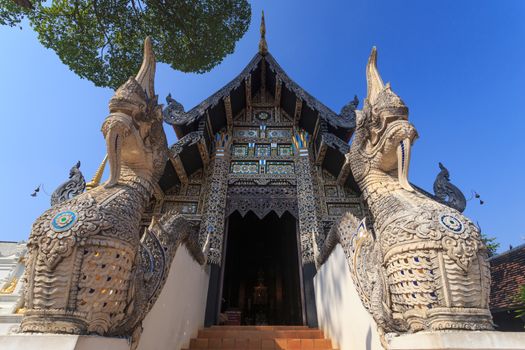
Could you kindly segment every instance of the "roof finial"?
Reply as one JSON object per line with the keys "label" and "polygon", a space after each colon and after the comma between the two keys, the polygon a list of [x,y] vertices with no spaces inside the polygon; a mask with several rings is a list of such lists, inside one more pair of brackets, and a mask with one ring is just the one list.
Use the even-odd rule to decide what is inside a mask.
{"label": "roof finial", "polygon": [[262,15],[260,27],[260,33],[261,35],[259,45],[259,53],[262,55],[266,55],[268,52],[268,48],[267,43],[265,38],[266,30],[265,24],[264,11],[262,11]]}

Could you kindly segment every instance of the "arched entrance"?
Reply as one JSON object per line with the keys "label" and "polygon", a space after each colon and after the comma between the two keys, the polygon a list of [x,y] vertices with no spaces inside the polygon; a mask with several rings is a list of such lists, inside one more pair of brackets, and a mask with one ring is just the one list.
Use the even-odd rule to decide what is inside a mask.
{"label": "arched entrance", "polygon": [[303,324],[303,309],[300,265],[298,251],[297,230],[296,218],[287,212],[280,216],[273,211],[261,219],[252,212],[248,212],[243,218],[237,211],[230,215],[228,222],[224,267],[222,272],[221,315],[222,321],[228,324],[251,325],[298,325]]}

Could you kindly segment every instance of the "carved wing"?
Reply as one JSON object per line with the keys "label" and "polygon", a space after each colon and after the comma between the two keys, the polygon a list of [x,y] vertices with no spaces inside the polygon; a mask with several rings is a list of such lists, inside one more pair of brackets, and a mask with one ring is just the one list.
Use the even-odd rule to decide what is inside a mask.
{"label": "carved wing", "polygon": [[354,284],[358,294],[364,306],[371,314],[377,324],[379,333],[406,330],[406,324],[401,320],[397,320],[393,318],[391,312],[390,297],[387,280],[383,266],[383,260],[379,245],[372,231],[367,226],[365,217],[359,223],[356,229],[350,230],[350,226],[340,225],[341,233],[341,243],[345,252]]}
{"label": "carved wing", "polygon": [[377,255],[375,251],[375,240],[373,236],[366,226],[366,219],[362,219],[356,227],[352,230],[346,225],[339,225],[341,243],[345,252],[354,284],[364,306],[370,311],[371,309],[371,302],[374,285],[376,282],[378,274],[377,271],[382,261],[377,261]]}

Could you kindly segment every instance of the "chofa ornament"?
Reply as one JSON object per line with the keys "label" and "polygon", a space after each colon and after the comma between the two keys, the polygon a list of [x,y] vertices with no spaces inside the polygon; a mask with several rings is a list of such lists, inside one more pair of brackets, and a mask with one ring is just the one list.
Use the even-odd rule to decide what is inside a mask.
{"label": "chofa ornament", "polygon": [[416,128],[408,122],[408,109],[404,103],[392,90],[389,84],[384,85],[376,68],[377,53],[374,47],[367,65],[367,97],[362,111],[357,111],[357,125],[354,138],[344,166],[350,168],[362,192],[370,213],[371,222],[360,221],[349,213],[344,214],[330,231],[318,258],[318,263],[323,263],[337,243],[341,244],[345,252],[355,286],[364,305],[372,315],[381,332],[414,332],[426,330],[489,330],[493,328],[489,305],[490,274],[486,248],[481,240],[478,228],[458,211],[429,198],[412,187],[408,180],[411,146],[417,136]]}
{"label": "chofa ornament", "polygon": [[198,230],[183,217],[175,213],[167,213],[158,220],[153,220],[146,232],[141,232],[140,219],[153,193],[153,187],[162,174],[169,155],[162,123],[161,107],[157,103],[153,85],[155,66],[151,40],[147,37],[144,47],[144,61],[136,77],[132,77],[116,91],[109,104],[110,114],[103,123],[102,130],[106,141],[110,172],[109,180],[104,184],[53,206],[34,222],[29,240],[24,299],[25,314],[21,324],[21,332],[117,335],[140,335],[141,322],[154,303],[162,288],[177,247],[186,241],[196,260],[203,264],[204,259],[195,242]]}
{"label": "chofa ornament", "polygon": [[83,175],[80,169],[80,160],[71,169],[69,175],[69,179],[58,187],[51,195],[51,206],[55,205],[70,199],[80,194],[84,191],[86,187],[86,183]]}

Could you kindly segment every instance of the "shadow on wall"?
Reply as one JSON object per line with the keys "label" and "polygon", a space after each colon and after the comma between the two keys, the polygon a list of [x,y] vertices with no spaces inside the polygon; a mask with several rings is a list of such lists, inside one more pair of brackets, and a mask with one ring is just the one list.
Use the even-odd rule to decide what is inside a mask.
{"label": "shadow on wall", "polygon": [[143,330],[137,350],[151,350],[180,349],[188,346],[191,338],[197,335],[199,328],[203,327],[210,268],[201,266],[193,260],[185,245],[181,245],[178,250],[172,263],[167,281],[156,303],[143,322]]}
{"label": "shadow on wall", "polygon": [[324,265],[321,266],[314,278],[314,284],[319,326],[324,332],[326,337],[332,339],[333,345],[342,350],[364,349],[369,350],[382,350],[380,340],[376,330],[376,325],[369,313],[363,306],[355,289],[353,283],[343,250],[338,244]]}

